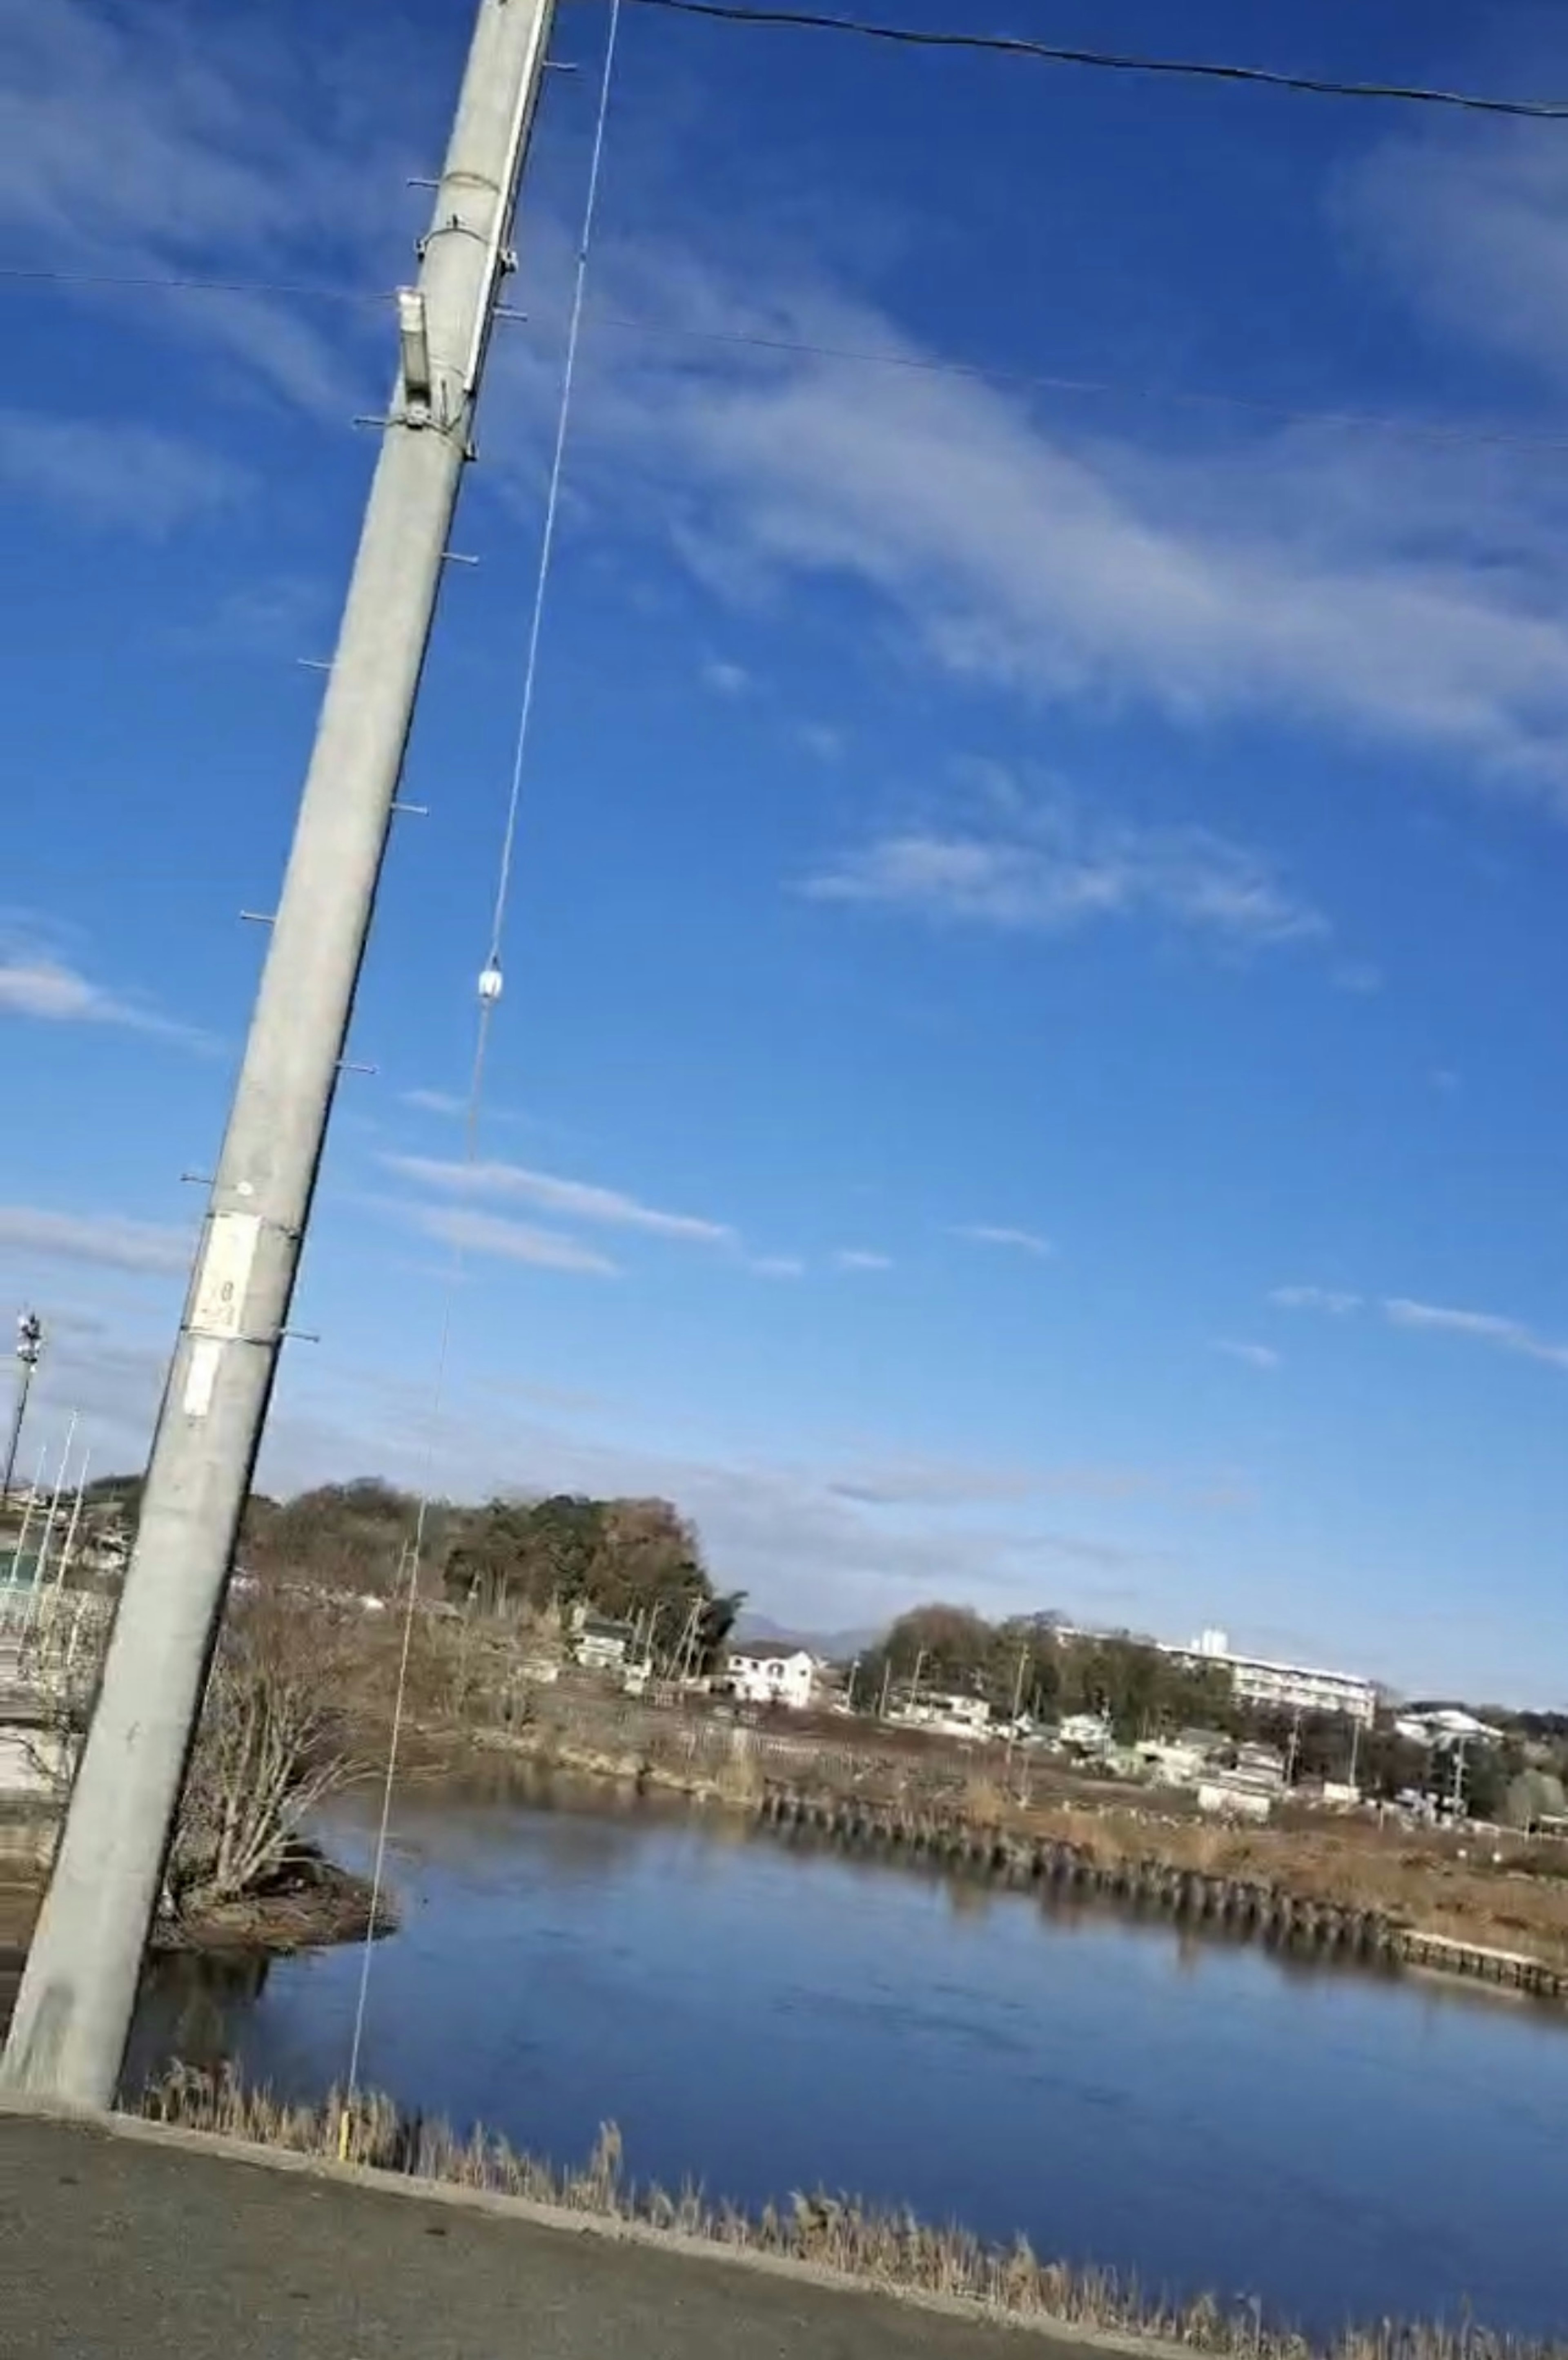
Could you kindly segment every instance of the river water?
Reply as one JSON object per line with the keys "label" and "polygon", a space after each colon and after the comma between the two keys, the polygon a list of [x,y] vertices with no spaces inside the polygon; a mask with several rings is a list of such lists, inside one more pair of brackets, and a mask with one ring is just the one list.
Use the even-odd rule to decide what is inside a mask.
{"label": "river water", "polygon": [[[869,1863],[646,1806],[541,1807],[516,1797],[445,1795],[399,1805],[394,1869],[403,1927],[374,1951],[361,2081],[465,2128],[478,2121],[561,2162],[584,2157],[604,2120],[620,2125],[631,2173],[754,2203],[826,2185],[1006,2238],[1022,2230],[1039,2253],[1134,2272],[1147,2288],[1249,2301],[1323,2333],[1356,2319],[1471,2311],[1486,2325],[1540,2334],[1568,2330],[1568,2024],[1529,2006],[1356,1971],[1289,1965],[1267,1949]],[[347,2065],[362,1953],[351,1950],[274,1963],[263,1980],[168,1975],[148,1996],[134,2052],[140,2071],[174,2051],[206,2062],[226,2054],[289,2097],[320,2097]],[[364,1863],[369,1833],[352,1815],[326,1830],[337,1856]]]}

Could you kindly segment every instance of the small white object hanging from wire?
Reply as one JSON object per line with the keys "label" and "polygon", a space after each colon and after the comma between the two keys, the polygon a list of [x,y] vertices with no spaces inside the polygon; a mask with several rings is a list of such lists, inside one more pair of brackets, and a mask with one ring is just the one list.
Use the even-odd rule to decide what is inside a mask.
{"label": "small white object hanging from wire", "polygon": [[485,1007],[492,1006],[501,999],[504,987],[504,978],[498,962],[491,961],[479,975],[477,989],[479,1000]]}

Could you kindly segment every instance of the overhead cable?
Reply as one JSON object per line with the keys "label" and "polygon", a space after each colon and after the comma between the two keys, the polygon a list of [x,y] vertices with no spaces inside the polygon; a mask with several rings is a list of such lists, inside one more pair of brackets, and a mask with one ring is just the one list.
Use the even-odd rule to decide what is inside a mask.
{"label": "overhead cable", "polygon": [[983,52],[1037,61],[1139,75],[1218,82],[1337,98],[1392,102],[1527,119],[1568,121],[1568,103],[1529,100],[1393,82],[1348,81],[1224,61],[1153,57],[1049,43],[1028,37],[922,28],[811,10],[738,5],[732,0],[632,0],[632,4],[684,15],[766,28],[792,28],[849,35],[881,42],[934,50]]}
{"label": "overhead cable", "polygon": [[[583,326],[698,342],[1050,393],[1203,409],[1234,410],[1292,424],[1377,433],[1437,445],[1501,447],[1559,457],[1568,452],[1568,436],[1538,435],[1508,429],[1402,419],[1386,413],[1318,409],[1215,389],[1032,371],[872,347],[848,346],[758,332],[713,329],[589,308]],[[361,307],[392,302],[395,290],[140,274],[83,273],[0,265],[0,285],[31,283],[118,290],[296,297]],[[508,324],[528,324],[523,313],[498,311],[497,321]]]}
{"label": "overhead cable", "polygon": [[1314,409],[1220,390],[1020,370],[984,363],[948,360],[920,354],[835,344],[757,332],[713,329],[593,310],[588,319],[594,328],[675,338],[1005,387],[1016,389],[1197,408],[1236,410],[1290,424],[1381,433],[1440,445],[1476,445],[1515,448],[1552,455],[1568,454],[1568,436],[1537,436],[1502,428],[1465,426],[1399,418],[1386,413]]}
{"label": "overhead cable", "polygon": [[309,282],[273,282],[206,278],[176,274],[125,273],[0,265],[0,282],[147,291],[263,296],[361,306],[392,301],[393,290],[354,290]]}

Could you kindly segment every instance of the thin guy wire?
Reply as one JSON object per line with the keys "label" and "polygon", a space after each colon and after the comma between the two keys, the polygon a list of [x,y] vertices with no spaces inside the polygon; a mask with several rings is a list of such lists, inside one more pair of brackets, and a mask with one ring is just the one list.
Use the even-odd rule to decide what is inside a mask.
{"label": "thin guy wire", "polygon": [[[1304,425],[1381,433],[1438,445],[1505,447],[1559,456],[1568,452],[1568,438],[1525,434],[1503,428],[1476,428],[1401,420],[1386,414],[1324,410],[1212,389],[1171,387],[1017,370],[985,364],[835,345],[757,333],[702,329],[685,323],[594,311],[584,313],[587,326],[741,346],[866,366],[1083,396],[1196,407],[1231,408]],[[28,283],[129,290],[289,296],[362,307],[392,301],[394,290],[334,290],[321,286],[21,268],[0,265],[0,285]],[[530,325],[525,315],[500,311],[498,322]]]}
{"label": "thin guy wire", "polygon": [[[346,2151],[358,2079],[405,1709],[408,1670],[439,1438],[444,1409],[456,1298],[465,1265],[462,1242],[454,1244],[443,1299],[425,1456],[413,1535],[408,1549],[398,1667],[372,1873],[369,1918],[363,1945],[340,2139]],[[588,260],[600,177],[621,1],[612,0],[579,257],[575,294],[561,390],[553,462],[532,611],[519,725],[491,937],[490,967],[498,968],[508,892],[524,757],[553,544],[553,522],[559,497]],[[494,1000],[480,999],[465,1126],[465,1157],[471,1165],[477,1161],[485,1059]]]}
{"label": "thin guy wire", "polygon": [[[406,1582],[398,1665],[373,1864],[366,1929],[363,1941],[341,2136],[346,2143],[353,2101],[357,2089],[372,1964],[376,1946],[406,1701],[408,1678],[436,1460],[444,1411],[455,1304],[464,1268],[463,1248],[459,1242],[453,1248],[444,1292],[425,1450],[413,1535],[405,1557]],[[480,1103],[489,1004],[482,1002],[467,1108],[466,1156],[471,1164],[476,1160]]]}
{"label": "thin guy wire", "polygon": [[738,6],[726,0],[632,0],[635,5],[738,24],[842,33],[888,43],[940,50],[985,52],[1047,62],[1145,75],[1215,81],[1330,97],[1403,103],[1534,120],[1568,120],[1568,104],[1519,100],[1415,85],[1344,81],[1226,62],[1151,57],[1050,44],[1026,37],[921,29],[813,11]]}
{"label": "thin guy wire", "polygon": [[583,315],[588,261],[595,218],[622,0],[612,0],[581,238],[579,245],[556,432],[545,506],[539,572],[528,634],[522,697],[504,830],[492,929],[492,967],[499,968],[501,942],[511,880],[522,783],[533,706],[542,628],[554,542]]}

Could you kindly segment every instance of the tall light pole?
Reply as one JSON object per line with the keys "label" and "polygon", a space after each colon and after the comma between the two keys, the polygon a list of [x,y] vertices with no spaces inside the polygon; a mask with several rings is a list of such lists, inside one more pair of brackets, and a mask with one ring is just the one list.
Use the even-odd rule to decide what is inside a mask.
{"label": "tall light pole", "polygon": [[42,1353],[44,1330],[37,1314],[27,1310],[17,1317],[16,1356],[18,1364],[15,1403],[0,1488],[0,1505],[9,1499],[16,1462],[24,1426],[32,1380]]}
{"label": "tall light pole", "polygon": [[416,285],[397,295],[398,366],[264,972],[153,1440],[138,1530],[61,1841],[16,2001],[0,2083],[71,2104],[106,2107],[115,2095],[140,1971],[290,1305],[418,692],[507,249],[512,213],[545,64],[554,0],[480,0],[468,64]]}

